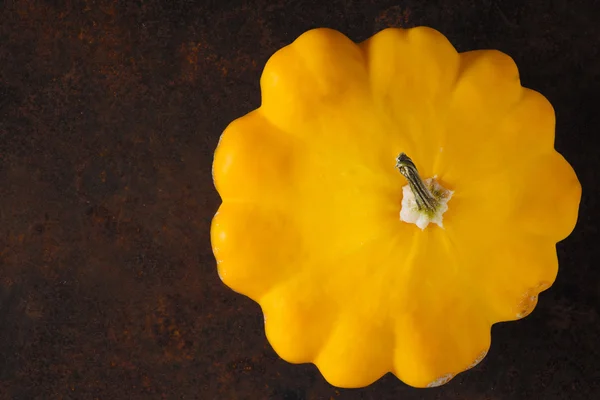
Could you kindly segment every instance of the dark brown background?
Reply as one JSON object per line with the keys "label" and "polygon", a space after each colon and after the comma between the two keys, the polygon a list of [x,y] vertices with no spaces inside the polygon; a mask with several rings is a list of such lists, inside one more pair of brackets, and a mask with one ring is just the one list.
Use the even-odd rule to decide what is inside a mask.
{"label": "dark brown background", "polygon": [[[592,143],[600,128],[600,23],[600,3],[592,0],[478,1],[331,1],[324,3],[279,0],[251,2],[215,1],[90,1],[1,1],[0,28],[0,399],[451,399],[600,399],[600,271],[598,267],[598,150]],[[293,366],[279,359],[265,340],[261,312],[255,303],[228,290],[218,279],[209,241],[209,223],[220,201],[211,183],[211,157],[220,133],[228,122],[260,105],[259,76],[268,56],[309,28],[322,26],[339,29],[357,42],[388,26],[409,27],[426,24],[444,32],[459,50],[493,47],[509,53],[519,65],[524,85],[542,91],[555,106],[558,120],[556,146],[575,167],[584,188],[580,219],[574,234],[558,246],[561,268],[556,284],[542,296],[535,313],[521,322],[494,326],[492,349],[483,363],[439,389],[413,390],[389,375],[364,390],[337,390],[326,384],[312,365]]]}

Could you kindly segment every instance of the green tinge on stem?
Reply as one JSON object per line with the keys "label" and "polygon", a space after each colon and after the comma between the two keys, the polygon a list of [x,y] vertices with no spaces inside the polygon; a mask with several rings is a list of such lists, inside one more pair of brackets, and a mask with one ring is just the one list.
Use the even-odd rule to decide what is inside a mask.
{"label": "green tinge on stem", "polygon": [[431,192],[427,187],[419,175],[418,171],[413,161],[405,153],[401,153],[397,158],[396,166],[402,175],[406,178],[415,198],[419,211],[423,211],[429,214],[434,214],[439,206],[439,200]]}

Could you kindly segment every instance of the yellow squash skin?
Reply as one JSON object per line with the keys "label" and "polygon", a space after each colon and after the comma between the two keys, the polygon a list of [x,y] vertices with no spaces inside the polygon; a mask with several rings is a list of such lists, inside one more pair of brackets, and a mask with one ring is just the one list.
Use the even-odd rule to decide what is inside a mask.
{"label": "yellow squash skin", "polygon": [[[409,29],[385,29],[358,45],[337,31],[321,28],[308,31],[269,58],[261,78],[262,102],[259,108],[232,122],[225,130],[216,150],[213,167],[214,184],[223,201],[212,223],[211,240],[221,279],[228,287],[257,301],[264,311],[266,336],[278,355],[292,363],[314,363],[331,385],[349,388],[367,386],[389,371],[413,387],[439,386],[482,360],[490,346],[491,324],[522,318],[535,308],[538,293],[554,284],[558,266],[555,244],[569,235],[576,223],[582,188],[572,168],[554,148],[554,109],[542,95],[521,86],[516,65],[508,55],[492,50],[458,53],[442,34],[425,26]],[[394,164],[401,151],[412,157],[423,179],[435,176],[440,184],[454,193],[443,216],[443,227],[431,224],[423,230],[399,219],[403,188],[407,183]]]}

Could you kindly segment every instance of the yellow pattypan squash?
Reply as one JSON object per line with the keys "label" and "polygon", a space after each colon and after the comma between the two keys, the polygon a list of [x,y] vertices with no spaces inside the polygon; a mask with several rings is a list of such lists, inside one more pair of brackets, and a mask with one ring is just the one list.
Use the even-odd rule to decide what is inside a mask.
{"label": "yellow pattypan squash", "polygon": [[221,280],[232,289],[257,301],[264,311],[266,335],[276,352],[289,363],[315,363],[327,381],[338,387],[367,386],[389,371],[414,387],[438,386],[481,361],[490,347],[491,324],[523,318],[535,307],[538,294],[554,283],[558,267],[555,244],[569,235],[576,223],[581,192],[580,184],[572,168],[554,148],[555,117],[551,104],[540,94],[521,86],[517,67],[510,57],[494,49],[458,53],[442,34],[426,26],[409,29],[385,29],[358,45],[336,30],[321,28],[308,31],[269,58],[261,78],[262,102],[259,108],[232,122],[224,132],[215,153],[212,177],[223,201],[212,223],[211,240]]}

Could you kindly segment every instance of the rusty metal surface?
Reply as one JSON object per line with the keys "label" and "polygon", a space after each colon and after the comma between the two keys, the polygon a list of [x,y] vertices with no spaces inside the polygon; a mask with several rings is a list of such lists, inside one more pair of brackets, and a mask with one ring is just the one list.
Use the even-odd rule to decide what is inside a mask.
{"label": "rusty metal surface", "polygon": [[[594,0],[509,2],[495,1],[332,1],[325,4],[302,1],[90,1],[3,1],[0,16],[0,399],[471,399],[600,399],[600,280],[598,240],[598,156],[592,141],[600,128],[597,106],[600,90],[600,8]],[[312,365],[291,365],[279,359],[265,340],[259,306],[224,287],[217,275],[209,241],[209,224],[220,201],[211,182],[212,152],[226,123],[258,106],[260,98],[258,79],[268,56],[309,28],[324,26],[339,29],[358,42],[387,26],[407,27],[425,24],[441,30],[461,50],[492,47],[508,52],[518,63],[524,84],[544,93],[554,104],[558,116],[556,146],[576,168],[584,188],[580,220],[574,235],[558,246],[561,268],[555,287],[542,295],[535,313],[521,322],[494,326],[492,350],[482,364],[439,389],[413,390],[389,375],[364,390],[339,390],[326,384]]]}

